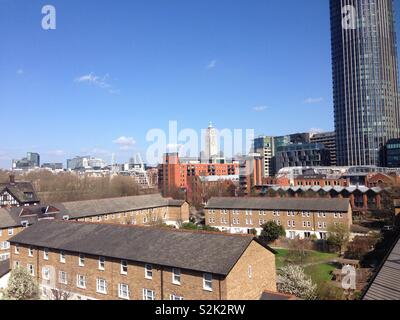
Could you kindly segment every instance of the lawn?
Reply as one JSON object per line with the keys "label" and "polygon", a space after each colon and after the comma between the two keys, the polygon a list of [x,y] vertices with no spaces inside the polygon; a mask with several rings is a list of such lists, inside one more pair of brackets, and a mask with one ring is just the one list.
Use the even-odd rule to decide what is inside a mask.
{"label": "lawn", "polygon": [[276,268],[280,268],[288,264],[292,264],[305,265],[315,263],[325,263],[330,260],[337,258],[338,256],[337,254],[317,252],[318,251],[306,251],[305,257],[302,257],[291,252],[287,249],[275,249],[278,253],[276,256]]}

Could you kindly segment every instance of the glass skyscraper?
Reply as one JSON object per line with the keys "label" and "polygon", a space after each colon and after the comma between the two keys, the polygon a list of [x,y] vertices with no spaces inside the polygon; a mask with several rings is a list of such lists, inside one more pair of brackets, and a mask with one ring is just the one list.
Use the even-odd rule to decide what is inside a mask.
{"label": "glass skyscraper", "polygon": [[332,55],[333,83],[333,90],[335,121],[335,128],[337,136],[337,165],[379,165],[379,152],[389,139],[400,137],[400,118],[398,84],[398,72],[393,0],[330,0]]}

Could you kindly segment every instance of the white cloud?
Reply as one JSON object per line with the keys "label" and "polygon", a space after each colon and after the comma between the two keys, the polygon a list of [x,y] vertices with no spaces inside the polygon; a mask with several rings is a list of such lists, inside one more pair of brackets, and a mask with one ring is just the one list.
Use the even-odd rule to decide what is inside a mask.
{"label": "white cloud", "polygon": [[113,143],[119,145],[120,149],[120,150],[125,151],[132,150],[133,148],[136,144],[136,142],[133,137],[128,137],[122,136],[117,139],[113,141]]}
{"label": "white cloud", "polygon": [[20,68],[21,69],[19,69],[16,71],[17,75],[23,75],[24,74],[24,70]]}
{"label": "white cloud", "polygon": [[209,62],[206,68],[206,69],[210,70],[215,68],[217,64],[217,60],[213,60]]}
{"label": "white cloud", "polygon": [[305,105],[306,104],[316,104],[320,103],[324,101],[324,98],[320,97],[316,98],[310,97],[304,100]]}
{"label": "white cloud", "polygon": [[107,74],[101,77],[96,75],[93,73],[88,73],[90,74],[83,75],[75,79],[74,82],[79,83],[85,83],[99,87],[99,88],[108,90],[108,92],[112,94],[119,93],[119,90],[114,88],[113,87],[109,82],[109,74]]}
{"label": "white cloud", "polygon": [[268,109],[268,107],[266,106],[255,106],[254,108],[253,106],[253,111],[258,112],[262,112]]}

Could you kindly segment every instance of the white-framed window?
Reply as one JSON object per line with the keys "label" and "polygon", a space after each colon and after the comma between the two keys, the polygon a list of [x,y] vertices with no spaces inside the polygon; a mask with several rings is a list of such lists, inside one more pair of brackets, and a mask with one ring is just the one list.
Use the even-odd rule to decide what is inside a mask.
{"label": "white-framed window", "polygon": [[185,300],[184,299],[183,297],[178,295],[172,294],[170,296],[170,300],[181,301]]}
{"label": "white-framed window", "polygon": [[0,230],[0,236],[2,236],[2,234],[3,230],[1,228]]}
{"label": "white-framed window", "polygon": [[8,228],[8,236],[12,236],[14,233],[14,229],[12,228]]}
{"label": "white-framed window", "polygon": [[143,289],[143,300],[155,300],[155,291],[147,289]]}
{"label": "white-framed window", "polygon": [[86,289],[86,277],[83,275],[79,275],[78,273],[77,278],[77,287],[82,289]]}
{"label": "white-framed window", "polygon": [[64,251],[60,251],[60,263],[65,263],[66,261],[65,252]]}
{"label": "white-framed window", "polygon": [[28,264],[27,267],[27,269],[30,275],[33,276],[35,275],[34,268],[34,266],[32,264]]}
{"label": "white-framed window", "polygon": [[49,260],[49,250],[48,248],[44,248],[43,253],[43,259],[45,260]]}
{"label": "white-framed window", "polygon": [[85,265],[85,255],[83,254],[79,254],[78,264],[80,267],[84,267]]}
{"label": "white-framed window", "polygon": [[334,218],[337,219],[338,218],[338,214],[335,212],[334,214]]}
{"label": "white-framed window", "polygon": [[33,257],[33,249],[34,248],[30,247],[28,249],[28,255],[29,257]]}
{"label": "white-framed window", "polygon": [[65,286],[68,282],[67,281],[67,273],[63,271],[59,271],[59,283],[61,284],[65,284]]}
{"label": "white-framed window", "polygon": [[100,256],[99,259],[98,265],[98,269],[104,271],[105,269],[105,257]]}
{"label": "white-framed window", "polygon": [[45,280],[50,280],[50,269],[47,267],[43,267],[42,270],[42,278]]}
{"label": "white-framed window", "polygon": [[149,280],[153,279],[153,266],[150,264],[145,264],[145,278],[147,279],[151,279]]}
{"label": "white-framed window", "polygon": [[103,294],[107,294],[107,283],[105,279],[97,278],[96,285],[96,291],[99,293]]}
{"label": "white-framed window", "polygon": [[129,286],[127,284],[119,283],[118,286],[118,297],[122,299],[129,299]]}
{"label": "white-framed window", "polygon": [[180,285],[181,283],[181,270],[178,268],[173,268],[172,271],[172,283],[176,285]]}
{"label": "white-framed window", "polygon": [[18,255],[20,252],[20,248],[18,244],[16,244],[14,249],[14,253]]}
{"label": "white-framed window", "polygon": [[120,268],[121,267],[120,271],[122,275],[127,275],[128,271],[128,264],[126,260],[121,260],[121,264]]}
{"label": "white-framed window", "polygon": [[249,265],[248,268],[248,275],[249,279],[252,279],[253,274],[253,270],[252,265]]}
{"label": "white-framed window", "polygon": [[212,281],[213,279],[212,274],[206,273],[204,273],[203,276],[203,289],[207,291],[213,291],[212,285]]}

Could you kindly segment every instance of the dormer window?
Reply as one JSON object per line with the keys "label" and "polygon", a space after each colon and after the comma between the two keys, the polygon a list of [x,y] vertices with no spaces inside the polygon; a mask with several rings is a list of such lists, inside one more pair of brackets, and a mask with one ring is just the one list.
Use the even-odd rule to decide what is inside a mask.
{"label": "dormer window", "polygon": [[33,198],[33,193],[31,192],[25,192],[24,194],[26,198],[31,199]]}

